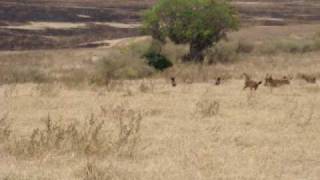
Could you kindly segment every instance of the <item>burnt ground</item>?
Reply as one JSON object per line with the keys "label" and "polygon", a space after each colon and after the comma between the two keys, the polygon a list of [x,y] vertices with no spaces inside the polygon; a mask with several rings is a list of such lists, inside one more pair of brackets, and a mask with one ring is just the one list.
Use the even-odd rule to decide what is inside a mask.
{"label": "burnt ground", "polygon": [[[141,35],[140,29],[134,28],[120,28],[114,27],[104,24],[94,24],[91,22],[109,22],[132,23],[137,23],[141,22],[141,15],[143,11],[152,5],[153,0],[129,0],[124,3],[121,1],[85,0],[61,1],[57,0],[53,1],[19,0],[0,1],[0,50],[17,50],[40,49],[75,48],[80,44],[97,41],[105,39],[113,39],[129,37]],[[304,0],[305,1],[284,0],[280,2],[273,0],[244,1],[233,1],[234,6],[239,10],[243,24],[275,25],[283,25],[297,23],[318,23],[320,19],[320,1]],[[26,24],[30,22],[55,22],[78,23],[87,23],[85,28],[54,29],[50,28],[42,29],[7,29],[6,26],[19,25]]]}
{"label": "burnt ground", "polygon": [[280,25],[295,24],[320,23],[320,1],[314,0],[284,0],[280,1],[274,0],[260,0],[244,1],[246,0],[241,1],[235,0],[237,1],[233,1],[234,5],[240,13],[242,21],[250,24],[271,25]]}
{"label": "burnt ground", "polygon": [[88,25],[87,28],[71,29],[56,29],[34,30],[10,29],[0,29],[0,39],[1,37],[0,46],[0,50],[17,50],[40,49],[52,49],[71,48],[75,48],[80,46],[78,45],[87,42],[91,42],[98,41],[102,39],[112,39],[129,37],[133,36],[137,36],[141,34],[139,29],[118,28],[112,27],[105,25]]}

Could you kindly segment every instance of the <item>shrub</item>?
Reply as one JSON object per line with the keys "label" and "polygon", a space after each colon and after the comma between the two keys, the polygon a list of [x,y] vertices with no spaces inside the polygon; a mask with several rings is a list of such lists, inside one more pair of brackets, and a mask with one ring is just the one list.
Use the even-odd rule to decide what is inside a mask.
{"label": "shrub", "polygon": [[288,39],[284,40],[276,41],[269,42],[261,46],[259,50],[259,53],[264,54],[269,54],[271,55],[276,54],[281,52],[288,53],[305,53],[319,50],[320,48],[320,38],[316,38],[315,36],[315,38],[311,40],[307,39],[303,40],[294,40]]}
{"label": "shrub", "polygon": [[207,51],[207,63],[210,64],[214,64],[220,62],[224,63],[231,62],[237,59],[238,57],[238,48],[237,44],[233,43],[225,42],[219,42],[215,47],[211,48]]}
{"label": "shrub", "polygon": [[105,169],[99,166],[95,163],[92,162],[88,162],[85,167],[81,170],[81,179],[84,180],[103,180],[112,179],[112,178],[109,173],[108,169]]}
{"label": "shrub", "polygon": [[148,64],[158,70],[162,71],[167,68],[171,67],[173,65],[172,62],[163,55],[160,54],[153,51],[147,53],[143,56],[146,58]]}
{"label": "shrub", "polygon": [[240,40],[238,43],[237,50],[236,48],[237,53],[251,53],[254,49],[254,44],[251,43],[247,41]]}
{"label": "shrub", "polygon": [[162,46],[161,53],[167,57],[169,59],[170,59],[173,64],[175,64],[181,61],[182,57],[185,55],[188,50],[188,47],[185,45],[177,45],[172,42],[168,41],[163,47]]}
{"label": "shrub", "polygon": [[288,40],[290,41],[283,41],[279,43],[277,48],[285,52],[292,53],[303,53],[312,51],[313,42],[307,41],[292,41]]}
{"label": "shrub", "polygon": [[134,79],[147,77],[153,74],[154,70],[150,67],[148,65],[143,59],[136,57],[130,57],[125,54],[119,53],[114,53],[106,57],[103,58],[97,63],[95,75],[93,77],[92,81],[93,83],[102,84],[108,84],[111,80],[130,79]]}
{"label": "shrub", "polygon": [[314,49],[316,50],[320,50],[320,32],[315,35],[314,45]]}
{"label": "shrub", "polygon": [[4,176],[2,180],[53,180],[53,179],[46,176],[35,175],[35,174],[30,175],[23,172],[22,173],[17,172],[15,173],[9,173]]}
{"label": "shrub", "polygon": [[29,68],[31,67],[23,68],[17,67],[13,67],[7,70],[7,71],[1,79],[3,79],[1,81],[5,83],[27,83],[31,82],[36,83],[42,83],[50,81],[50,79],[48,76],[48,75],[36,68]]}
{"label": "shrub", "polygon": [[220,103],[218,101],[212,100],[200,100],[196,105],[197,108],[197,112],[203,117],[210,117],[214,116],[218,114],[220,109]]}
{"label": "shrub", "polygon": [[117,123],[116,128],[109,128],[105,127],[105,120],[96,119],[93,113],[90,118],[84,122],[81,123],[73,122],[67,125],[60,121],[55,121],[49,116],[43,121],[45,122],[44,127],[34,129],[29,136],[22,136],[11,133],[10,123],[8,126],[2,122],[6,120],[6,116],[0,120],[1,125],[6,125],[5,127],[0,129],[1,140],[5,145],[6,150],[11,154],[20,157],[40,157],[48,153],[58,153],[63,154],[70,153],[76,153],[89,156],[92,155],[107,155],[111,153],[115,153],[119,156],[133,157],[136,152],[139,139],[141,122],[143,118],[142,113],[130,109],[126,109],[121,105],[110,110],[108,116],[111,116]]}

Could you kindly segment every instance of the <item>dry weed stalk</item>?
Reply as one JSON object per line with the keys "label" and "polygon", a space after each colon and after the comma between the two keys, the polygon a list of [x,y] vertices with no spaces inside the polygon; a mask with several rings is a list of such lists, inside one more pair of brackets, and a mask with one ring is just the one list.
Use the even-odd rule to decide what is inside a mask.
{"label": "dry weed stalk", "polygon": [[104,121],[100,121],[95,119],[93,114],[86,124],[82,127],[73,123],[67,126],[57,122],[54,122],[51,118],[49,114],[45,121],[45,128],[42,129],[38,128],[33,131],[30,136],[26,138],[20,137],[16,137],[14,141],[8,148],[9,152],[15,155],[20,156],[40,156],[47,152],[55,152],[59,153],[68,152],[75,152],[89,154],[87,155],[104,153],[108,152],[110,147],[106,145],[104,136],[102,132]]}
{"label": "dry weed stalk", "polygon": [[3,115],[0,120],[0,140],[1,142],[6,141],[8,140],[12,132],[10,128],[11,126],[10,122],[8,122],[8,119],[9,113],[7,113]]}
{"label": "dry weed stalk", "polygon": [[118,122],[119,124],[119,132],[117,141],[115,144],[115,148],[117,149],[120,156],[126,156],[133,157],[133,156],[136,151],[138,141],[140,138],[140,136],[141,122],[143,118],[141,113],[140,112],[136,112],[130,109],[128,110],[120,106],[119,106],[112,112],[114,112],[114,116]]}
{"label": "dry weed stalk", "polygon": [[[44,127],[40,128],[34,129],[30,135],[26,137],[20,136],[11,136],[11,130],[9,125],[0,127],[0,137],[3,141],[8,152],[16,156],[23,157],[40,157],[49,153],[59,153],[57,154],[72,153],[83,154],[87,156],[95,155],[106,156],[114,152],[119,155],[125,155],[123,156],[133,157],[137,147],[138,141],[140,137],[140,129],[142,117],[141,113],[125,109],[121,105],[115,109],[110,110],[117,123],[118,122],[117,129],[106,129],[104,125],[106,121],[96,119],[94,113],[83,123],[73,123],[66,125],[59,121],[53,121],[49,114],[44,120]],[[0,121],[1,125],[7,119],[5,115]],[[116,136],[115,131],[120,131]]]}
{"label": "dry weed stalk", "polygon": [[5,176],[0,179],[3,180],[52,180],[54,179],[50,177],[50,178],[45,176],[41,176],[33,174],[32,175],[30,174],[21,173],[17,172],[10,172],[5,175]]}
{"label": "dry weed stalk", "polygon": [[202,117],[210,117],[214,116],[218,114],[220,110],[220,102],[219,102],[215,100],[200,100],[196,105],[197,110],[196,111],[201,114]]}
{"label": "dry weed stalk", "polygon": [[123,91],[125,89],[125,85],[123,81],[121,80],[109,80],[107,84],[106,85],[107,89],[109,92],[116,91]]}
{"label": "dry weed stalk", "polygon": [[47,97],[55,97],[59,95],[59,86],[56,85],[58,84],[52,83],[41,83],[36,86],[36,90],[37,90],[40,96]]}
{"label": "dry weed stalk", "polygon": [[284,126],[288,127],[291,124],[295,123],[297,127],[304,129],[310,126],[311,125],[315,115],[315,107],[314,103],[310,103],[312,104],[306,106],[306,105],[299,104],[297,101],[293,102],[293,106],[288,110],[286,118],[287,119],[290,121],[285,124],[283,121],[281,125]]}
{"label": "dry weed stalk", "polygon": [[314,118],[315,105],[313,104],[311,104],[310,107],[307,112],[303,112],[301,113],[305,115],[301,118],[300,122],[297,123],[297,127],[298,126],[302,128],[305,128],[309,126],[310,124],[311,126],[312,121]]}
{"label": "dry weed stalk", "polygon": [[105,180],[112,179],[112,178],[106,170],[98,166],[96,163],[92,162],[87,162],[87,163],[84,168],[82,172],[85,172],[81,174],[83,174],[81,179],[84,180]]}
{"label": "dry weed stalk", "polygon": [[120,169],[116,166],[115,166],[111,163],[101,163],[96,159],[92,159],[87,161],[85,165],[79,170],[76,171],[76,176],[80,178],[78,179],[85,180],[111,180],[130,179],[137,179],[133,173],[132,175],[129,171],[121,169]]}
{"label": "dry weed stalk", "polygon": [[149,81],[144,81],[140,84],[139,89],[139,91],[143,93],[154,92],[155,86],[154,82],[151,80]]}
{"label": "dry weed stalk", "polygon": [[251,91],[247,93],[246,98],[246,99],[248,106],[252,108],[259,103],[257,98],[257,94],[255,93],[253,92],[255,91]]}
{"label": "dry weed stalk", "polygon": [[6,98],[13,97],[17,95],[18,93],[17,84],[15,83],[11,83],[13,84],[10,84],[5,88],[4,95]]}

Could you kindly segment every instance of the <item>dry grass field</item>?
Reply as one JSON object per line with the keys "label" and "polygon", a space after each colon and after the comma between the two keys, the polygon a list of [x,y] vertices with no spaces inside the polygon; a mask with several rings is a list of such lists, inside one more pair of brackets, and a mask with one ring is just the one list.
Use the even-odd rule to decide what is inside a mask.
{"label": "dry grass field", "polygon": [[[80,90],[72,90],[56,85],[37,85],[33,84],[15,85],[6,85],[1,87],[1,139],[0,173],[1,179],[122,179],[285,179],[304,179],[317,180],[320,176],[319,118],[319,95],[320,89],[318,85],[308,85],[295,80],[290,86],[271,90],[263,87],[256,92],[242,91],[243,84],[242,80],[231,80],[218,87],[208,83],[180,84],[174,89],[164,80],[148,80],[144,81],[125,82],[113,90],[103,88],[87,87]],[[128,137],[120,132],[130,130]],[[121,121],[129,125],[121,127]],[[141,88],[142,83],[146,88]],[[49,117],[52,124],[48,123]]]}
{"label": "dry grass field", "polygon": [[[228,34],[228,41],[221,42],[215,47],[207,50],[206,65],[180,63],[181,57],[186,53],[187,47],[169,42],[161,50],[175,65],[160,73],[146,65],[142,55],[150,45],[150,36],[132,37],[142,34],[138,29],[142,11],[153,4],[154,0],[128,0],[124,1],[80,0],[64,1],[36,0],[24,1],[9,0],[0,2],[0,106],[0,180],[278,180],[320,180],[320,174],[320,45],[319,2],[315,0],[294,1],[284,0],[231,1],[239,9],[243,24],[239,31]],[[264,82],[267,73],[276,78],[288,77],[291,84],[272,88],[260,84],[257,90],[243,89],[245,82],[243,73],[249,74],[253,80]],[[305,75],[319,79],[316,83],[309,83],[302,79]],[[172,87],[170,77],[176,77],[177,87]],[[219,76],[222,80],[218,87],[214,82]]]}
{"label": "dry grass field", "polygon": [[[284,48],[279,52],[271,48],[274,39],[283,39],[292,42],[305,42],[304,47],[314,37],[319,25],[292,25],[271,27],[261,26],[245,28],[230,35],[230,42],[244,41],[256,49],[249,52],[239,54],[236,61],[215,64],[210,66],[188,65],[178,64],[166,72],[155,74],[148,78],[136,80],[114,80],[106,86],[95,85],[90,77],[94,74],[101,58],[116,58],[120,61],[130,62],[133,67],[137,63],[140,46],[149,42],[147,37],[130,40],[119,40],[113,47],[61,50],[1,51],[0,124],[0,179],[11,180],[66,180],[79,179],[83,180],[134,179],[175,179],[271,180],[275,179],[292,180],[318,180],[320,176],[320,130],[320,113],[319,84],[309,84],[298,78],[299,73],[311,74],[320,78],[320,52],[316,49],[301,51],[293,44],[286,44],[290,51]],[[266,74],[270,73],[277,77],[287,76],[292,79],[290,85],[270,89],[262,85],[257,91],[243,90],[244,82],[241,73],[247,73],[257,80],[263,80]],[[164,51],[171,57],[178,57],[185,48],[168,44]],[[171,87],[169,76],[177,76],[177,87]],[[223,77],[222,85],[214,86],[214,79],[219,76]],[[126,69],[125,73],[132,73],[135,69]],[[125,55],[116,56],[118,51]],[[250,41],[244,39],[251,35]]]}

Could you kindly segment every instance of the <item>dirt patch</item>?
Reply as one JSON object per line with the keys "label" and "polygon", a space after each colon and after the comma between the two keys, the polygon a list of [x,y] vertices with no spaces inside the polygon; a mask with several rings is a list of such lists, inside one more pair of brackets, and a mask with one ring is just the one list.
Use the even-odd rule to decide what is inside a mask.
{"label": "dirt patch", "polygon": [[84,23],[75,23],[57,22],[29,22],[29,23],[22,25],[15,25],[17,26],[11,25],[2,27],[2,28],[13,29],[30,30],[37,30],[54,29],[70,29],[85,28],[86,26],[86,24]]}
{"label": "dirt patch", "polygon": [[21,24],[10,25],[10,23],[6,23],[0,24],[0,28],[8,29],[23,30],[37,30],[56,29],[75,29],[88,28],[88,26],[93,25],[105,25],[116,28],[138,28],[142,25],[139,23],[127,23],[107,22],[99,22],[81,23],[61,22],[29,22],[24,24],[20,23]]}

